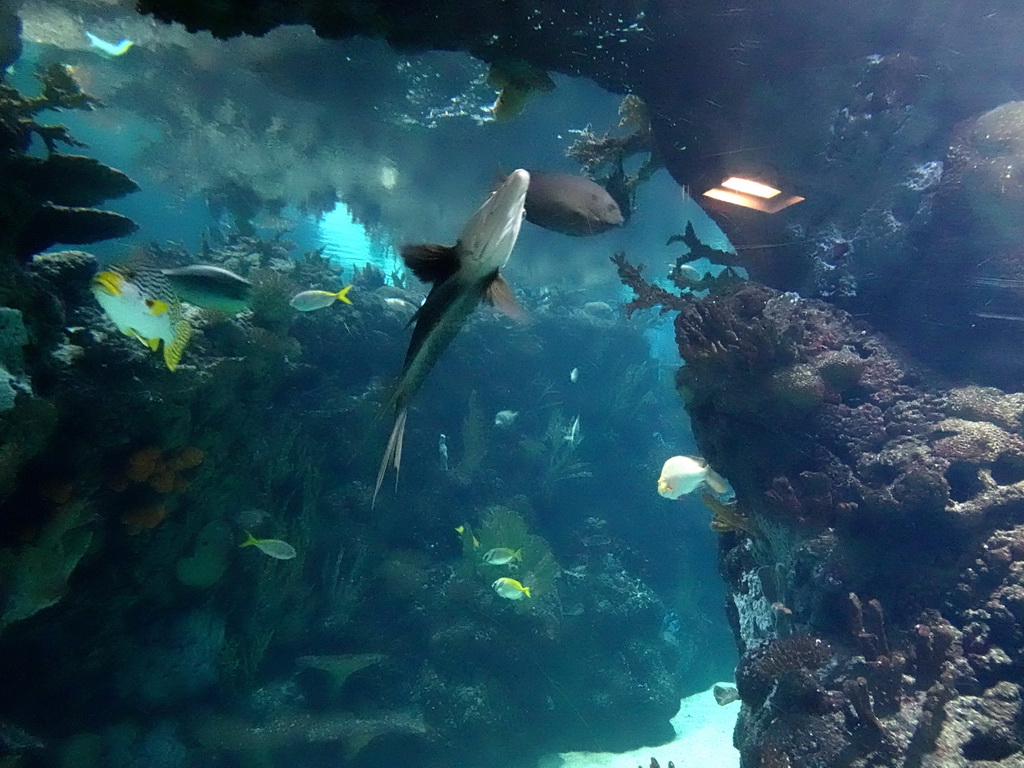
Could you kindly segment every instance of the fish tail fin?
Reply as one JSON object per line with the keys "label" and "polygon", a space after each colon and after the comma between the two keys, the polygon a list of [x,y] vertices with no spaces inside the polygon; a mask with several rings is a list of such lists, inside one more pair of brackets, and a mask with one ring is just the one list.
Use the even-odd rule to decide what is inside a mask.
{"label": "fish tail fin", "polygon": [[246,531],[246,539],[240,546],[240,548],[255,545],[257,542],[257,540],[250,531]]}
{"label": "fish tail fin", "polygon": [[350,284],[341,289],[340,291],[335,294],[336,299],[348,304],[352,304],[352,302],[347,295],[353,286]]}
{"label": "fish tail fin", "polygon": [[709,467],[706,471],[706,480],[708,485],[718,494],[725,494],[729,490],[727,481],[722,476],[715,472]]}
{"label": "fish tail fin", "polygon": [[522,591],[528,599],[532,597],[530,587],[523,586]]}
{"label": "fish tail fin", "polygon": [[174,324],[173,333],[173,338],[169,344],[165,342],[164,347],[164,360],[169,370],[174,371],[179,364],[185,348],[192,334],[192,329],[187,320],[182,319]]}
{"label": "fish tail fin", "polygon": [[522,549],[518,549],[512,555],[513,559],[517,560],[521,562],[523,558],[522,557]]}
{"label": "fish tail fin", "polygon": [[371,507],[374,506],[389,465],[393,464],[396,472],[396,489],[398,481],[404,437],[404,433],[408,414],[408,410],[403,407],[398,410],[395,421],[377,476]]}

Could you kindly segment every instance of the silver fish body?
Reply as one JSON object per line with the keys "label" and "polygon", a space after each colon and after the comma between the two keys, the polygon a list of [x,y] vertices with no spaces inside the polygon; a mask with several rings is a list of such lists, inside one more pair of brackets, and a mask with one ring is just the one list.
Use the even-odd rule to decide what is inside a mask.
{"label": "silver fish body", "polygon": [[498,271],[507,263],[520,231],[530,179],[528,171],[518,169],[484,202],[465,225],[455,246],[415,246],[402,248],[402,257],[408,267],[422,280],[434,283],[427,297],[413,318],[414,328],[402,372],[391,399],[396,415],[393,429],[379,470],[373,497],[375,501],[389,464],[400,470],[403,440],[409,405],[438,359],[485,296],[496,303],[505,303],[508,312],[515,306],[510,291]]}

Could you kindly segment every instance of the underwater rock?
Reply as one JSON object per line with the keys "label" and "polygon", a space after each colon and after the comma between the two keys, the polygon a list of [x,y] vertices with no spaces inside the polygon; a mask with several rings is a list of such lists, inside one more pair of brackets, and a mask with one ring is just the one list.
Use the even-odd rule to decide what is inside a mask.
{"label": "underwater rock", "polygon": [[44,204],[30,217],[18,236],[15,251],[19,257],[26,258],[45,250],[55,244],[87,244],[109,239],[123,237],[136,231],[139,227],[131,219],[120,214],[96,209],[78,208]]}
{"label": "underwater rock", "polygon": [[994,240],[989,242],[1008,245],[1019,242],[1024,231],[1017,213],[1024,202],[1024,177],[1018,171],[1024,161],[1024,101],[1014,101],[1003,104],[965,123],[960,129],[954,144],[950,149],[951,168],[943,183],[947,195],[953,186],[972,212],[991,226],[987,233]]}
{"label": "underwater rock", "polygon": [[135,647],[117,677],[117,687],[122,700],[141,707],[166,706],[182,702],[198,696],[216,683],[218,658],[225,641],[225,618],[209,610],[201,609],[196,611],[164,617],[145,627],[135,639]]}
{"label": "underwater rock", "polygon": [[93,511],[85,504],[76,504],[60,511],[42,529],[36,541],[19,547],[0,548],[0,634],[11,624],[28,618],[40,611],[56,604],[64,597],[69,579],[90,547],[94,532],[87,527]]}
{"label": "underwater rock", "polygon": [[[0,172],[9,182],[6,198],[0,212],[0,250],[11,250],[16,257],[23,260],[58,243],[85,244],[129,234],[138,227],[124,215],[92,208],[105,199],[116,198],[137,190],[137,185],[122,173],[89,158],[57,153],[57,144],[80,145],[62,125],[41,125],[33,119],[38,113],[53,109],[92,109],[96,102],[79,88],[69,69],[60,65],[52,65],[37,76],[43,90],[39,97],[27,98],[11,87],[0,84],[0,147],[6,151],[0,162]],[[45,159],[28,155],[34,137],[41,138],[49,153]]]}
{"label": "underwater rock", "polygon": [[[909,754],[924,757],[941,749],[947,760],[999,759],[1018,747],[1000,737],[962,738],[963,722],[983,710],[994,725],[978,727],[996,734],[1015,711],[1012,670],[1024,653],[1024,644],[1013,628],[1022,614],[1013,562],[1024,549],[1018,530],[1002,530],[1024,504],[1024,442],[1019,438],[1022,398],[990,388],[941,389],[887,348],[884,342],[837,309],[752,285],[725,296],[684,305],[676,318],[677,340],[686,365],[677,373],[702,455],[731,482],[754,527],[722,535],[721,563],[730,589],[730,617],[743,658],[736,676],[745,706],[736,734],[743,767],[759,765],[767,745],[784,760],[834,762],[841,753],[882,766],[900,766]],[[943,705],[958,716],[937,721],[928,713]],[[813,383],[811,397],[804,395],[803,380]]]}
{"label": "underwater rock", "polygon": [[4,69],[15,62],[19,58],[22,49],[21,38],[21,25],[16,6],[20,3],[16,2],[9,2],[0,7],[0,69]]}
{"label": "underwater rock", "polygon": [[258,724],[251,724],[242,719],[224,716],[202,718],[195,722],[191,734],[204,748],[242,754],[262,754],[272,749],[293,748],[310,744],[338,744],[349,758],[355,756],[373,739],[383,735],[424,736],[429,732],[418,714],[392,713],[373,718],[361,718],[348,712],[321,711],[296,713]]}
{"label": "underwater rock", "polygon": [[35,198],[48,201],[54,205],[70,207],[93,207],[107,200],[119,198],[139,190],[139,186],[125,174],[104,164],[93,158],[77,155],[51,153],[45,158],[26,156],[14,158],[7,163],[5,169],[9,174],[10,182],[21,186],[24,191]]}

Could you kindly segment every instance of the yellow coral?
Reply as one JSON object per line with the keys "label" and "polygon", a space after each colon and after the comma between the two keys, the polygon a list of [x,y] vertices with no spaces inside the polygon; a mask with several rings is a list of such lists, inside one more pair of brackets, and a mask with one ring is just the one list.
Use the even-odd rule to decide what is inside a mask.
{"label": "yellow coral", "polygon": [[757,527],[750,518],[740,513],[736,504],[725,504],[713,495],[705,493],[701,495],[701,500],[713,513],[711,528],[717,532],[725,532],[741,530],[751,535],[757,535]]}

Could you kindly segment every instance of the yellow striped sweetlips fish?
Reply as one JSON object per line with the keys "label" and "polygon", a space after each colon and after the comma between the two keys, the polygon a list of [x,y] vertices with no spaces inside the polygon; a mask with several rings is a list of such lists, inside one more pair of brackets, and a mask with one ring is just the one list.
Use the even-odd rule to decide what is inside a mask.
{"label": "yellow striped sweetlips fish", "polygon": [[133,260],[122,264],[108,266],[94,276],[91,286],[93,294],[104,311],[123,334],[137,339],[154,352],[163,347],[163,357],[167,368],[174,372],[179,363],[192,331],[188,321],[183,318],[180,303],[167,278],[160,269],[141,260]]}

